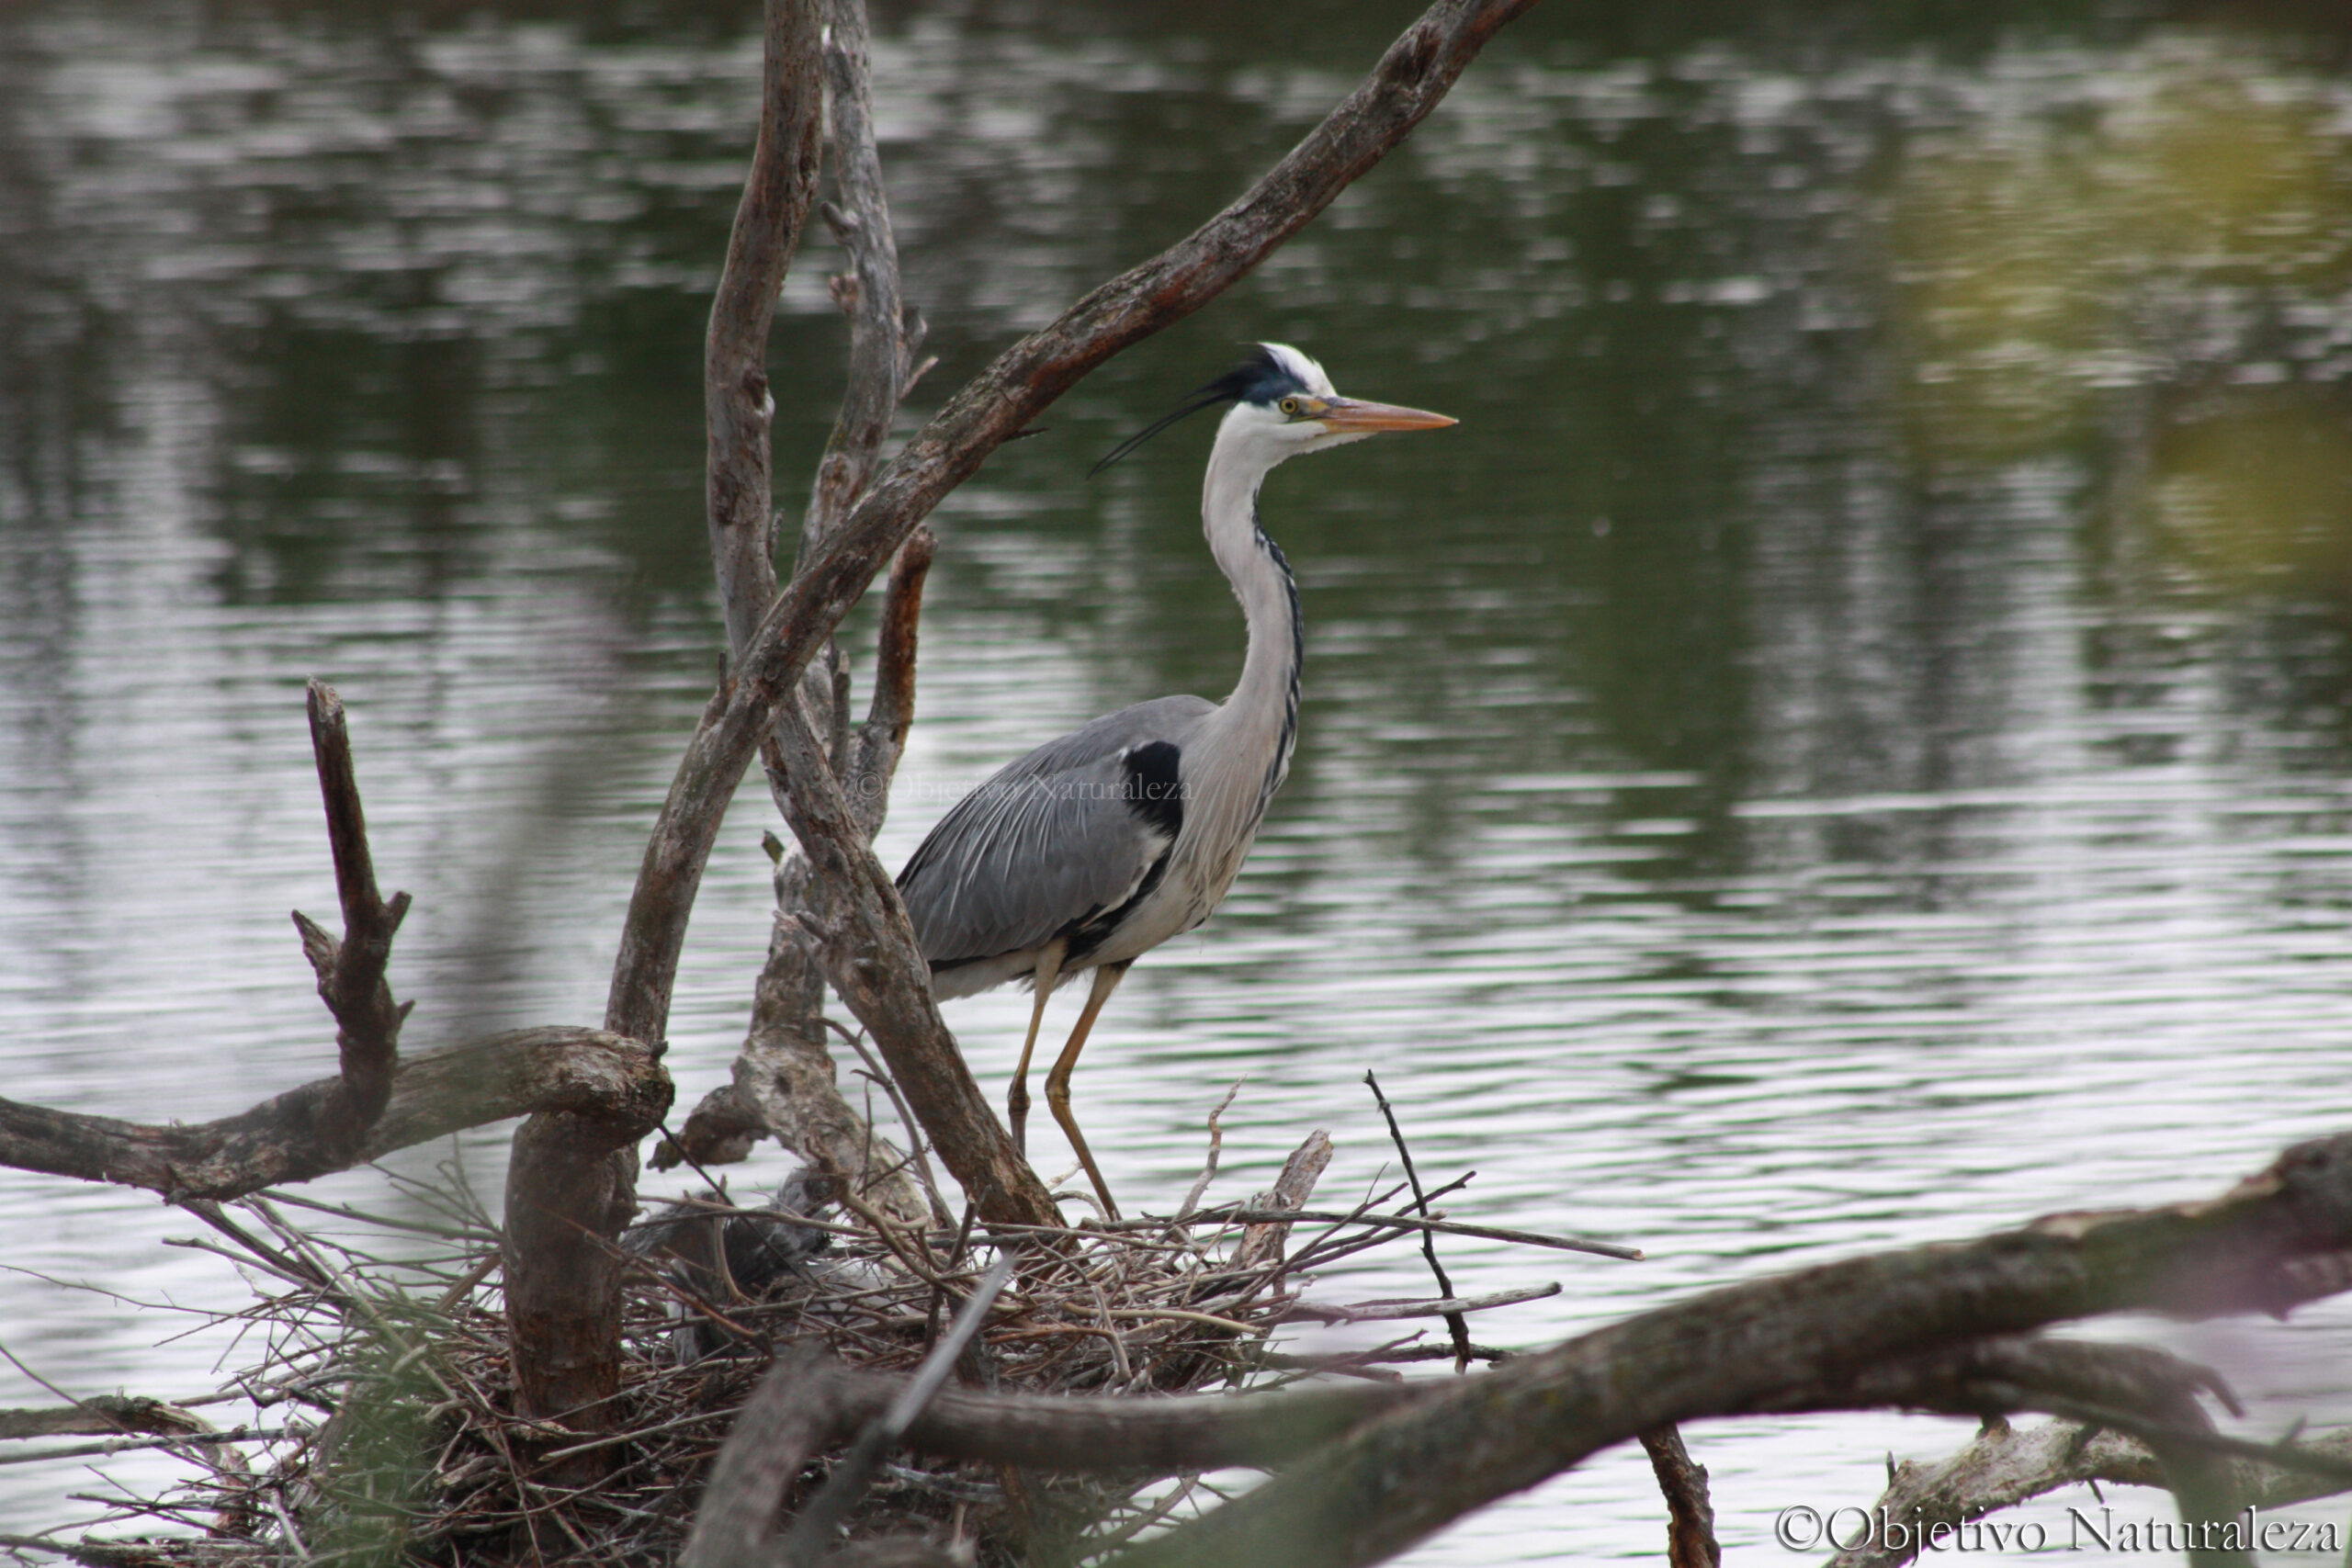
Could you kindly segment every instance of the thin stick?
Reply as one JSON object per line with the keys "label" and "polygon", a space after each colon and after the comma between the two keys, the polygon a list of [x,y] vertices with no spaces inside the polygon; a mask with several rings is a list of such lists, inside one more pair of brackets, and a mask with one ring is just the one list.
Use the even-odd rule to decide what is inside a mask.
{"label": "thin stick", "polygon": [[1189,1191],[1173,1220],[1169,1222],[1171,1227],[1183,1224],[1193,1213],[1217,1170],[1221,1147],[1221,1129],[1218,1119],[1234,1100],[1247,1079],[1246,1076],[1238,1079],[1208,1116],[1206,1124],[1210,1138],[1204,1168]]}
{"label": "thin stick", "polygon": [[[1418,1211],[1425,1218],[1430,1207],[1396,1117],[1370,1068],[1363,1076],[1388,1126],[1413,1191]],[[1466,1371],[1474,1356],[1466,1321],[1460,1312],[1453,1312],[1445,1317],[1455,1350],[1455,1371],[1457,1375]],[[1438,1258],[1431,1232],[1422,1230],[1422,1250],[1442,1294],[1450,1299],[1455,1292]]]}
{"label": "thin stick", "polygon": [[1376,1229],[1418,1230],[1500,1241],[1635,1261],[1645,1260],[1645,1254],[1639,1248],[1593,1239],[1554,1235],[1439,1219],[1386,1214],[1310,1212],[1286,1213],[1244,1208],[1209,1212],[1180,1222],[1152,1221],[1153,1224],[1227,1223],[1250,1224],[1279,1219],[1306,1223],[1360,1224]]}
{"label": "thin stick", "polygon": [[863,1062],[873,1080],[881,1086],[891,1103],[910,1141],[912,1159],[919,1177],[931,1201],[935,1223],[944,1227],[949,1224],[949,1213],[927,1156],[924,1130],[914,1119],[896,1084],[865,1043],[862,1032],[852,1032],[835,1020],[826,1016],[822,1021],[848,1043]]}

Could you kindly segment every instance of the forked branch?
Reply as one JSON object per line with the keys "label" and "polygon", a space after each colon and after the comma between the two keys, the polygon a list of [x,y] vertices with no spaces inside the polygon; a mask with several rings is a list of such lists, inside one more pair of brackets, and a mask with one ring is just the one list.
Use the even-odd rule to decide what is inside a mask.
{"label": "forked branch", "polygon": [[[1192,313],[1255,266],[1372,166],[1432,109],[1488,39],[1533,0],[1439,0],[1385,55],[1370,77],[1248,193],[1178,245],[1090,294],[1047,327],[1020,342],[953,398],[877,478],[823,550],[804,561],[741,657],[722,707],[701,727],[686,751],[648,848],[615,978],[616,1017],[657,1017],[665,1011],[692,899],[727,800],[841,618],[936,502],[1085,374],[1122,349]],[[959,1059],[917,1060],[947,1038],[923,992],[925,971],[888,880],[860,877],[850,895],[863,903],[846,923],[863,933],[891,928],[888,942],[858,953],[872,1006],[859,1012],[958,1180],[979,1192],[989,1220],[1035,1221],[1023,1184],[1007,1184],[990,1163],[958,1170],[951,1146],[990,1153],[1008,1143]],[[910,1077],[963,1078],[946,1100],[986,1115],[990,1132],[933,1125]],[[795,827],[833,818],[831,803],[809,801],[795,816]],[[890,1032],[900,1019],[918,1024],[912,1036]],[[806,775],[792,772],[789,787],[801,793]]]}
{"label": "forked branch", "polygon": [[376,881],[343,705],[332,687],[313,680],[308,691],[309,714],[345,924],[340,941],[298,912],[294,916],[324,999],[339,1024],[340,1074],[297,1088],[237,1114],[201,1123],[143,1123],[0,1100],[0,1166],[150,1190],[175,1201],[233,1200],[264,1188],[322,1177],[463,1129],[543,1111],[561,1112],[631,1142],[655,1124],[668,1102],[669,1088],[653,1049],[601,1030],[553,1027],[514,1032],[402,1059],[396,1043],[408,1007],[395,1004],[384,976],[393,937],[411,901],[404,892],[384,901]]}
{"label": "forked branch", "polygon": [[396,1004],[386,977],[392,940],[411,905],[409,894],[399,891],[387,905],[377,884],[342,700],[333,687],[314,678],[308,684],[307,707],[345,926],[340,942],[298,910],[292,917],[318,980],[319,992],[338,1024],[337,1043],[345,1094],[340,1133],[346,1142],[356,1140],[382,1111],[390,1093],[400,1030],[413,1004]]}
{"label": "forked branch", "polygon": [[[885,1209],[910,1220],[922,1213],[922,1196],[904,1175],[909,1158],[878,1136],[840,1092],[823,1018],[823,976],[800,917],[825,914],[825,894],[797,854],[780,864],[775,880],[779,916],[754,993],[752,1022],[727,1084],[711,1092],[688,1118],[679,1150],[657,1153],[657,1167],[681,1155],[703,1162],[742,1157],[768,1134]],[[897,254],[871,118],[867,27],[863,0],[824,0],[823,65],[840,205],[823,209],[852,265],[831,287],[851,327],[849,385],[812,489],[798,543],[803,558],[820,550],[871,478],[914,368],[921,327],[901,305]],[[729,381],[764,355],[774,275],[806,217],[805,189],[793,168],[795,201],[742,204],[710,328],[707,398],[714,411],[709,487],[715,565],[735,656],[775,597],[770,541],[761,544],[756,571],[741,559],[744,536],[721,513],[728,497],[772,493],[771,454],[763,424],[752,439],[718,441],[719,410],[732,400]],[[836,774],[852,779],[858,820],[868,840],[878,828],[912,709],[914,625],[930,554],[910,539],[897,559],[885,620],[874,716],[851,741],[847,670],[835,646],[806,671],[797,702],[806,718],[830,738],[829,761]],[[756,155],[752,184],[783,178],[776,158]],[[800,90],[771,74],[770,96]],[[748,273],[767,290],[754,293],[741,281]],[[772,777],[771,789],[783,805],[785,782]],[[791,234],[742,231],[787,227]]]}

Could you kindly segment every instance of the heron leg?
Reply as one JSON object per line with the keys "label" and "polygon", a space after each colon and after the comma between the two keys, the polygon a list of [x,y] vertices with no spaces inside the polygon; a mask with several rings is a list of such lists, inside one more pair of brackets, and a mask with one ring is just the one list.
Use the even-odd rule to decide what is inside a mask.
{"label": "heron leg", "polygon": [[1102,965],[1095,970],[1090,995],[1069,1038],[1047,1077],[1045,1091],[1052,1112],[1080,1158],[1108,1219],[1118,1220],[1119,1213],[1070,1110],[1069,1082],[1076,1062],[1098,1015],[1130,965],[1131,961]]}
{"label": "heron leg", "polygon": [[1029,1027],[1007,1104],[1011,1134],[1016,1153],[1025,1157],[1025,1122],[1031,1101],[1025,1079],[1047,1001],[1058,982],[1066,943],[1057,939],[1041,950],[1033,975],[1035,998]]}

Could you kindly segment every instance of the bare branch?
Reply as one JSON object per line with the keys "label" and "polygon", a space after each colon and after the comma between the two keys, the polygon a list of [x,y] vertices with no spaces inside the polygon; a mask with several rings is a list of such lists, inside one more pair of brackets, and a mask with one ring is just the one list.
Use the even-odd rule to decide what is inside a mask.
{"label": "bare branch", "polygon": [[[2100,1313],[2145,1309],[2194,1314],[2283,1310],[2311,1293],[2294,1265],[2352,1243],[2352,1134],[2295,1146],[2268,1170],[2216,1201],[2136,1212],[2059,1215],[1973,1242],[1883,1254],[1721,1289],[1436,1388],[1411,1410],[1373,1421],[1240,1500],[1121,1557],[1123,1566],[1281,1562],[1299,1568],[1336,1568],[1381,1561],[1460,1515],[1665,1422],[1779,1407],[1791,1391],[1821,1385],[1838,1369],[1896,1362],[1953,1345]],[[1392,1486],[1398,1474],[1416,1478],[1409,1491]]]}
{"label": "bare branch", "polygon": [[[2170,1484],[2164,1465],[2144,1443],[2123,1433],[2068,1421],[2051,1421],[2023,1429],[1999,1419],[1982,1427],[1959,1452],[1933,1465],[1906,1461],[1898,1466],[1871,1515],[1904,1520],[1924,1530],[1937,1524],[1957,1525],[2073,1484],[2097,1482],[2153,1487]],[[2344,1492],[2352,1483],[2301,1469],[2247,1459],[2237,1462],[2237,1485],[2249,1505],[2266,1509]],[[1910,1547],[1891,1551],[1876,1540],[1830,1559],[1827,1568],[1896,1568],[1915,1554]],[[2301,1454],[2352,1463],[2352,1432],[2337,1432],[2313,1440],[2299,1449]]]}
{"label": "bare branch", "polygon": [[[1310,1450],[1368,1417],[1414,1402],[1419,1393],[1409,1385],[1371,1384],[1243,1396],[1203,1395],[1136,1400],[986,1394],[943,1387],[904,1428],[907,1446],[933,1455],[1046,1470],[1158,1474],[1283,1462]],[[907,1388],[907,1380],[849,1371],[819,1352],[780,1360],[745,1406],[706,1494],[713,1500],[729,1494],[760,1507],[759,1492],[772,1485],[760,1523],[771,1521],[783,1487],[818,1450],[883,1417]],[[732,1527],[733,1504],[723,1516],[706,1503],[695,1537]],[[808,1442],[797,1463],[786,1464],[805,1432]]]}
{"label": "bare branch", "polygon": [[1019,1154],[964,1063],[929,991],[927,969],[892,880],[873,854],[815,739],[797,707],[786,705],[778,716],[772,765],[789,781],[788,818],[817,874],[834,894],[842,927],[827,944],[825,959],[834,987],[866,1029],[941,1157],[985,1220],[1032,1224],[1056,1224],[1059,1215],[1043,1185]]}
{"label": "bare branch", "polygon": [[[852,272],[833,280],[833,294],[852,323],[849,387],[812,489],[799,545],[804,558],[823,546],[871,478],[910,376],[914,335],[900,304],[898,261],[871,121],[866,19],[862,0],[822,0],[827,27],[822,62],[831,107],[831,140],[842,208],[825,207],[825,216],[851,257]],[[822,972],[793,917],[824,909],[803,861],[782,864],[776,881],[780,916],[755,992],[752,1024],[730,1077],[690,1118],[685,1139],[699,1154],[747,1153],[751,1145],[728,1131],[746,1112],[794,1150],[902,1218],[918,1217],[922,1197],[901,1173],[907,1161],[842,1097],[822,1027]],[[886,613],[876,705],[891,716],[861,731],[854,761],[849,741],[848,673],[835,647],[803,673],[800,706],[828,735],[827,755],[836,773],[857,781],[852,794],[867,837],[877,829],[911,711],[913,624],[929,553],[910,542],[893,576],[892,610]],[[722,555],[718,567],[735,654],[774,595],[774,580],[731,570]],[[770,457],[764,438],[732,456],[765,492]],[[770,781],[780,803],[782,781]]]}
{"label": "bare branch", "polygon": [[[1417,1215],[1429,1218],[1429,1204],[1395,1111],[1379,1086],[1374,1073],[1368,1067],[1363,1078],[1388,1126],[1414,1198]],[[1455,1372],[1465,1372],[1473,1358],[1467,1322],[1460,1312],[1445,1314],[1451,1338],[1456,1352]],[[1442,1296],[1453,1297],[1454,1290],[1437,1255],[1434,1233],[1421,1229],[1422,1250]]]}
{"label": "bare branch", "polygon": [[928,527],[919,526],[911,533],[893,561],[879,628],[875,687],[867,718],[854,741],[851,766],[844,777],[854,815],[869,840],[878,832],[887,811],[889,789],[913,717],[918,628],[925,581],[935,554],[936,537]]}
{"label": "bare branch", "polygon": [[376,880],[343,704],[334,688],[314,678],[308,685],[307,706],[345,926],[341,942],[298,911],[292,916],[317,976],[319,991],[338,1024],[338,1045],[349,1120],[344,1135],[356,1141],[384,1107],[397,1057],[398,1034],[409,1009],[396,1004],[385,977],[392,940],[411,904],[405,891],[385,903]]}
{"label": "bare branch", "polygon": [[1677,1427],[1668,1424],[1640,1433],[1640,1438],[1669,1509],[1668,1568],[1719,1568],[1722,1551],[1713,1531],[1713,1515],[1709,1496],[1707,1471],[1691,1459]]}
{"label": "bare branch", "polygon": [[1590,1238],[1559,1236],[1451,1221],[1380,1213],[1347,1213],[1302,1211],[1295,1214],[1280,1214],[1269,1210],[1219,1207],[1177,1221],[1131,1222],[1138,1228],[1148,1224],[1240,1223],[1245,1224],[1277,1220],[1297,1223],[1356,1223],[1401,1230],[1419,1230],[1488,1239],[1637,1261],[1645,1256],[1639,1248]]}
{"label": "bare branch", "polygon": [[731,649],[739,657],[776,593],[769,439],[775,407],[764,366],[775,304],[815,199],[822,144],[820,22],[816,0],[769,0],[766,8],[760,128],[714,299],[706,340],[707,516]]}
{"label": "bare branch", "polygon": [[514,1032],[405,1058],[393,1068],[386,1108],[356,1148],[322,1134],[347,1116],[347,1086],[342,1077],[314,1081],[232,1117],[199,1124],[149,1125],[0,1100],[0,1165],[147,1189],[175,1200],[237,1198],[268,1186],[314,1178],[467,1128],[537,1111],[564,1114],[632,1141],[650,1129],[667,1105],[670,1087],[653,1052],[641,1043],[595,1030],[551,1027]]}
{"label": "bare branch", "polygon": [[[767,0],[760,129],[714,301],[706,344],[707,507],[710,543],[733,648],[739,653],[775,595],[768,447],[774,404],[763,364],[775,299],[812,204],[820,152],[820,26],[814,0]],[[538,1114],[518,1131],[509,1168],[504,1282],[517,1383],[526,1413],[547,1416],[584,1408],[607,1420],[619,1379],[619,1261],[611,1241],[635,1212],[636,1134],[616,1142],[608,1128]],[[650,845],[638,891],[658,885],[658,897],[633,901],[618,946],[605,1021],[613,1032],[657,1043],[665,1039],[678,948],[706,862],[664,863]],[[695,829],[706,848],[741,770],[741,763]],[[598,1451],[571,1474],[586,1481],[613,1456]]]}
{"label": "bare branch", "polygon": [[872,122],[869,29],[864,0],[822,0],[826,34],[823,66],[831,106],[831,132],[841,205],[825,207],[823,216],[851,261],[851,272],[833,280],[833,296],[851,323],[848,388],[814,483],[801,534],[800,559],[810,559],[831,539],[871,479],[910,377],[922,333],[919,323],[910,324],[901,299],[898,253]]}
{"label": "bare branch", "polygon": [[[1052,324],[1017,344],[951,400],[884,470],[821,553],[802,564],[741,657],[718,712],[699,728],[683,759],[645,854],[613,988],[656,1021],[665,1014],[688,914],[726,803],[781,708],[844,614],[936,502],[1085,374],[1122,349],[1192,313],[1256,265],[1373,165],[1430,112],[1489,38],[1533,0],[1439,0],[1385,54],[1371,76],[1246,195],[1184,241],[1080,300]],[[893,988],[914,987],[922,970],[898,971]]]}
{"label": "bare branch", "polygon": [[899,1393],[883,1415],[868,1422],[849,1452],[837,1463],[823,1490],[811,1501],[783,1542],[783,1560],[793,1568],[813,1568],[868,1485],[884,1453],[897,1443],[941,1391],[966,1348],[971,1344],[1012,1272],[1012,1258],[1001,1256],[959,1310],[950,1328],[932,1348],[916,1373]]}
{"label": "bare branch", "polygon": [[[1439,0],[1385,54],[1371,77],[1250,191],[1185,241],[1085,298],[1047,328],[1022,341],[955,397],[864,493],[822,549],[802,564],[748,640],[736,634],[738,597],[729,594],[736,669],[687,748],[648,844],[616,960],[606,1023],[615,1030],[658,1040],[664,1030],[688,917],[727,803],[763,741],[772,741],[794,800],[786,813],[809,859],[845,898],[842,947],[827,955],[833,981],[867,1028],[944,1160],[989,1222],[1048,1224],[1055,1216],[1048,1196],[1012,1146],[962,1062],[928,992],[927,970],[889,880],[872,857],[797,703],[803,677],[847,611],[940,499],[1087,372],[1121,349],[1191,313],[1256,265],[1380,159],[1434,107],[1490,36],[1533,0]],[[578,1404],[610,1393],[616,1343],[591,1375],[564,1382]],[[602,1300],[612,1281],[584,1269],[561,1283],[577,1301]],[[771,0],[769,102],[781,99],[775,79],[783,35]],[[731,439],[726,451],[764,457],[764,444]],[[532,1174],[523,1154],[529,1128],[518,1136],[515,1173]],[[748,398],[752,389],[741,378],[727,398]],[[551,1137],[537,1141],[553,1158],[562,1145]],[[561,1305],[553,1294],[532,1298],[551,1312]]]}
{"label": "bare branch", "polygon": [[1299,1302],[1291,1309],[1294,1316],[1334,1323],[1402,1321],[1430,1316],[1449,1318],[1559,1295],[1562,1288],[1556,1280],[1539,1286],[1515,1288],[1475,1297],[1451,1297],[1414,1300],[1377,1301],[1341,1305]]}

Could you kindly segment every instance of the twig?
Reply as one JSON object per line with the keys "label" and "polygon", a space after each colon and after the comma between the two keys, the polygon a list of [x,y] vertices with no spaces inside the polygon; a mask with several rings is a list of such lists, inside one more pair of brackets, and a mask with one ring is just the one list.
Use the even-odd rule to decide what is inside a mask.
{"label": "twig", "polygon": [[[1289,1309],[1289,1315],[1340,1323],[1408,1320],[1416,1317],[1441,1316],[1449,1321],[1466,1314],[1544,1299],[1560,1293],[1562,1287],[1555,1281],[1542,1286],[1519,1288],[1470,1298],[1451,1297],[1421,1301],[1405,1300],[1360,1303],[1343,1306],[1296,1302]],[[1454,1343],[1457,1358],[1463,1354],[1467,1342],[1463,1340]],[[1469,1353],[1476,1357],[1476,1348],[1468,1346]]]}
{"label": "twig", "polygon": [[13,1466],[68,1459],[98,1456],[139,1450],[280,1440],[298,1434],[290,1429],[259,1430],[240,1427],[217,1431],[150,1437],[130,1437],[64,1448],[0,1455],[0,1466]]}
{"label": "twig", "polygon": [[1206,1213],[1178,1221],[1125,1222],[1151,1224],[1222,1223],[1256,1224],[1281,1218],[1300,1223],[1360,1224],[1376,1228],[1430,1231],[1637,1261],[1645,1257],[1639,1248],[1593,1239],[1561,1236],[1443,1220],[1387,1214],[1309,1212],[1277,1215],[1275,1212],[1244,1207]]}
{"label": "twig", "polygon": [[1123,1336],[1118,1332],[1113,1319],[1113,1312],[1099,1282],[1091,1279],[1088,1282],[1105,1328],[1110,1331],[1107,1336],[1120,1386],[1124,1388],[1133,1381],[1134,1373],[1129,1362]]}
{"label": "twig", "polygon": [[[1428,1218],[1429,1205],[1396,1116],[1379,1086],[1374,1071],[1367,1069],[1363,1078],[1386,1122],[1415,1197],[1416,1209],[1421,1217]],[[1468,1326],[1460,1311],[1444,1314],[1455,1350],[1457,1375],[1466,1371],[1472,1359]],[[1422,1250],[1443,1296],[1450,1297],[1455,1292],[1438,1258],[1432,1234],[1426,1229],[1421,1232]]]}
{"label": "twig", "polygon": [[1208,1115],[1206,1125],[1209,1135],[1209,1145],[1204,1168],[1170,1223],[1171,1228],[1184,1224],[1193,1214],[1216,1173],[1221,1147],[1222,1135],[1219,1118],[1233,1101],[1247,1079],[1246,1076],[1237,1080]]}
{"label": "twig", "polygon": [[933,1220],[943,1227],[952,1222],[925,1151],[923,1130],[909,1110],[894,1081],[869,1050],[863,1037],[827,1017],[823,1021],[853,1047],[874,1080],[882,1087],[910,1141],[911,1159],[932,1205]]}

